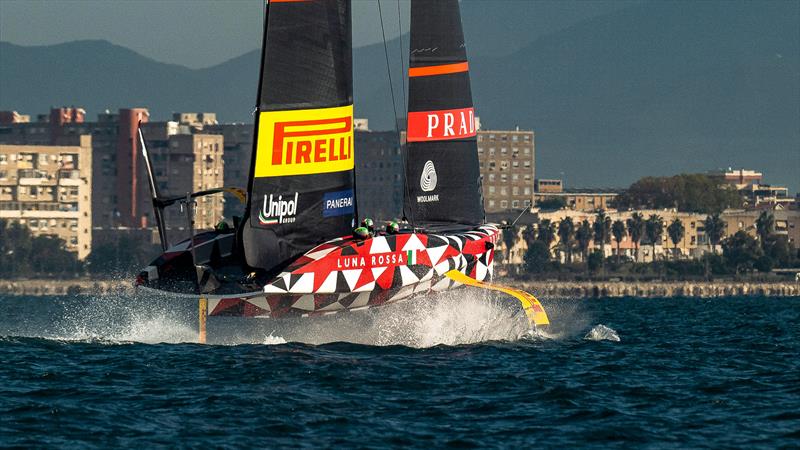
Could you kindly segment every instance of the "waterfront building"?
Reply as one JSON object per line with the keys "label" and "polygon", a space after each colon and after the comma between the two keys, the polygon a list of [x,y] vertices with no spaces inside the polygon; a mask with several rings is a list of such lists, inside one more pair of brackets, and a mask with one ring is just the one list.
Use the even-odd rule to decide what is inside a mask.
{"label": "waterfront building", "polygon": [[759,207],[765,205],[769,206],[782,205],[790,205],[794,203],[794,199],[789,196],[788,188],[780,186],[774,186],[766,184],[752,184],[739,191],[746,197],[747,206]]}
{"label": "waterfront building", "polygon": [[729,168],[726,170],[717,170],[707,172],[708,176],[712,178],[722,185],[730,185],[740,192],[744,198],[746,207],[769,207],[779,205],[788,206],[794,204],[796,201],[789,196],[788,188],[781,186],[776,186],[763,183],[763,174],[754,170],[746,169],[735,169]]}
{"label": "waterfront building", "polygon": [[484,199],[484,206],[487,213],[495,213],[507,211],[524,209],[532,204],[534,191],[535,167],[535,148],[534,131],[516,129],[514,130],[481,130],[477,132],[477,140]]}
{"label": "waterfront building", "polygon": [[20,114],[16,111],[0,111],[0,125],[4,125],[16,123],[26,123],[30,122],[30,115],[24,115]]}
{"label": "waterfront building", "polygon": [[611,209],[614,198],[620,194],[608,190],[604,191],[600,191],[589,189],[576,189],[563,192],[537,192],[534,196],[536,205],[552,200],[557,200],[565,208],[576,211],[591,212]]}
{"label": "waterfront building", "polygon": [[563,184],[562,180],[558,179],[536,179],[535,182],[534,191],[537,193],[559,193],[563,192]]}
{"label": "waterfront building", "polygon": [[92,178],[92,140],[89,134],[60,139],[62,143],[71,145],[20,145],[0,144],[0,219],[28,226],[34,236],[47,235],[57,236],[65,241],[67,250],[76,253],[79,259],[84,259],[92,250],[92,225],[91,204],[93,183]]}
{"label": "waterfront building", "polygon": [[792,209],[773,208],[765,210],[747,210],[743,209],[729,210],[724,211],[720,217],[725,223],[725,237],[730,236],[741,230],[746,232],[753,237],[757,237],[756,221],[763,211],[767,211],[774,216],[775,222],[774,234],[786,236],[789,243],[797,247],[800,242],[800,211]]}
{"label": "waterfront building", "polygon": [[[708,252],[720,253],[720,246],[712,247],[705,232],[706,214],[679,212],[673,209],[668,210],[606,211],[607,215],[612,222],[620,219],[624,224],[635,213],[639,213],[645,221],[652,215],[658,215],[662,219],[664,227],[660,241],[655,244],[655,253],[645,234],[639,244],[638,260],[636,258],[636,246],[627,233],[619,244],[619,254],[623,257],[640,262],[650,262],[656,259],[676,259],[697,258]],[[570,216],[576,228],[586,219],[592,226],[597,218],[596,212],[583,211],[564,208],[559,210],[538,213],[535,222],[514,228],[516,239],[504,260],[512,264],[522,264],[529,240],[533,238],[543,220],[547,219],[557,227],[562,220]],[[723,240],[742,230],[753,237],[757,237],[756,221],[763,210],[741,210],[725,210],[720,216],[724,223]],[[775,235],[787,237],[789,244],[796,247],[800,241],[800,211],[778,207],[767,210],[775,217]],[[601,250],[606,257],[617,255],[617,244],[612,235],[608,244],[602,245],[591,240],[590,251]],[[672,242],[667,229],[675,219],[682,221],[684,231],[677,244]],[[551,247],[552,254],[562,262],[566,261],[566,251],[560,243],[557,232]],[[498,243],[498,251],[505,251],[507,246],[502,238]],[[578,250],[573,250],[573,260],[577,261],[581,259]]]}
{"label": "waterfront building", "polygon": [[[697,257],[710,250],[707,244],[704,227],[705,214],[679,212],[674,210],[654,210],[622,211],[610,210],[605,212],[612,222],[619,220],[627,224],[627,220],[635,213],[640,213],[645,221],[652,215],[656,215],[662,218],[664,227],[660,241],[656,243],[654,252],[650,241],[644,235],[639,244],[638,261],[636,257],[636,245],[627,233],[619,243],[619,252],[620,256],[640,262],[649,262],[655,259]],[[547,219],[557,226],[565,217],[571,217],[576,228],[585,220],[593,225],[597,217],[596,212],[568,209],[555,210],[557,211],[543,212],[538,213],[538,223],[533,226],[534,230],[542,220]],[[593,240],[590,244],[590,250],[601,250],[606,257],[617,255],[617,243],[611,235],[608,244],[601,245]],[[673,244],[667,232],[667,228],[676,218],[683,223],[684,231],[677,245]],[[551,248],[561,261],[566,261],[566,252],[560,244],[557,233]],[[573,255],[576,260],[580,260],[578,252],[574,250]]]}
{"label": "waterfront building", "polygon": [[741,190],[752,184],[760,184],[763,180],[763,173],[748,169],[736,169],[729,168],[727,169],[720,169],[706,172],[708,176],[715,180],[720,184],[727,184],[732,186],[739,190]]}

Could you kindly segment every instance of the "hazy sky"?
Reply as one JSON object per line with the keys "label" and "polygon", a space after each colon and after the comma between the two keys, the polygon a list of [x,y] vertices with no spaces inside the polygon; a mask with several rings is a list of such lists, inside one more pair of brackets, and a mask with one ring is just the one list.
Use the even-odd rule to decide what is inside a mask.
{"label": "hazy sky", "polygon": [[[0,0],[0,40],[20,45],[46,45],[86,39],[103,39],[128,48],[159,61],[200,68],[214,65],[259,47],[261,43],[262,14],[260,6],[263,0]],[[471,4],[464,7],[464,18],[468,26],[480,26],[481,20],[494,20],[507,24],[510,45],[523,44],[531,38],[557,30],[581,20],[641,1],[633,0],[461,0]],[[382,41],[377,0],[353,0],[354,20],[354,47]],[[381,0],[388,39],[398,35],[398,0]],[[403,28],[407,30],[409,0],[399,0],[404,21]],[[535,14],[519,13],[521,3],[534,8]],[[480,42],[472,42],[472,51],[481,51]]]}
{"label": "hazy sky", "polygon": [[[160,61],[180,64],[195,68],[211,66],[259,47],[261,42],[262,15],[259,11],[263,0],[0,0],[0,40],[22,45],[44,45],[84,39],[103,39],[129,48]],[[381,39],[376,0],[354,0],[354,46],[376,42]],[[393,0],[382,0],[388,34],[393,37],[397,34],[397,3]]]}

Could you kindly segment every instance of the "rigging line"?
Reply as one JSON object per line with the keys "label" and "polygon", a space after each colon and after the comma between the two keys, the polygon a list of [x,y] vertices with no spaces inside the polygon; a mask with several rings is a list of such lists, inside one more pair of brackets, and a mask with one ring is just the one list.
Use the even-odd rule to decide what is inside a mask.
{"label": "rigging line", "polygon": [[397,123],[398,121],[397,107],[394,92],[394,88],[391,75],[391,71],[388,52],[388,48],[386,38],[384,24],[382,16],[381,0],[377,0],[378,7],[379,11],[379,17],[381,26],[386,63],[387,70],[387,74],[389,83],[395,121],[395,129],[398,134],[398,140],[399,138],[399,131]]}
{"label": "rigging line", "polygon": [[[407,163],[401,140],[401,134],[399,128],[399,118],[397,112],[397,108],[392,79],[391,74],[391,69],[388,52],[388,47],[385,33],[385,29],[382,14],[381,0],[377,0],[384,47],[388,79],[393,107],[394,119],[394,127],[397,134],[398,143],[403,161],[403,170],[402,168],[404,186],[406,193],[406,198],[410,199],[410,192],[408,188],[408,184],[406,174]],[[412,227],[414,227],[413,209],[409,206],[409,216],[407,218]],[[403,213],[405,216],[405,200],[403,203]]]}
{"label": "rigging line", "polygon": [[[407,133],[408,109],[408,98],[406,92],[406,80],[408,80],[406,73],[404,62],[404,51],[403,36],[402,17],[400,5],[400,0],[397,0],[398,27],[399,31],[399,41],[400,47],[399,56],[401,68],[402,104],[406,124],[405,128]],[[407,181],[407,176],[405,168],[407,167],[407,156],[401,144],[400,152],[403,164],[403,178],[404,188],[406,192],[406,197],[410,199],[410,190]],[[409,205],[410,224],[414,227],[413,210]]]}
{"label": "rigging line", "polygon": [[400,0],[397,0],[398,25],[399,31],[399,35],[400,49],[399,56],[401,68],[401,82],[403,98],[403,111],[406,115],[406,121],[407,119],[407,106],[408,108],[405,82],[406,84],[406,74],[404,62],[404,55],[403,32],[401,15]]}

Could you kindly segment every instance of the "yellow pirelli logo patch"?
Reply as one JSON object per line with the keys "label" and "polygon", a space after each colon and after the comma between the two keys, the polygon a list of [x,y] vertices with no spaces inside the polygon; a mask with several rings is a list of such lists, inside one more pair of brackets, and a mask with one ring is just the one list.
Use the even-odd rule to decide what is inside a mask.
{"label": "yellow pirelli logo patch", "polygon": [[260,112],[259,121],[255,177],[269,177],[326,173],[352,170],[354,166],[353,151],[353,105],[342,107],[288,111]]}

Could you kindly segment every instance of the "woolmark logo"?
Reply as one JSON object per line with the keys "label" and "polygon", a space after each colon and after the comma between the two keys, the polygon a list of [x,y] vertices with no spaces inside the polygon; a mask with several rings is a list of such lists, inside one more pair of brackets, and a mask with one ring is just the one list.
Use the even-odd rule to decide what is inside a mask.
{"label": "woolmark logo", "polygon": [[416,112],[409,112],[408,119],[408,128],[407,141],[414,142],[448,140],[469,138],[476,135],[474,109],[471,107],[458,109]]}
{"label": "woolmark logo", "polygon": [[270,112],[262,112],[259,116],[258,140],[255,177],[268,177],[336,172],[353,169],[353,128],[352,105],[342,107],[317,109]]}
{"label": "woolmark logo", "polygon": [[272,194],[264,195],[264,200],[263,205],[258,217],[260,224],[265,225],[287,224],[295,222],[299,195],[296,191],[293,198],[288,196],[284,199],[283,194],[276,197]]}
{"label": "woolmark logo", "polygon": [[[420,180],[420,187],[423,192],[430,192],[436,189],[438,179],[437,176],[434,164],[430,159],[425,164],[423,168]],[[436,202],[440,200],[438,194],[417,196],[417,202],[419,203]]]}
{"label": "woolmark logo", "polygon": [[424,165],[420,181],[420,186],[423,192],[428,192],[432,191],[436,188],[437,182],[437,176],[434,164],[430,159]]}

